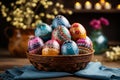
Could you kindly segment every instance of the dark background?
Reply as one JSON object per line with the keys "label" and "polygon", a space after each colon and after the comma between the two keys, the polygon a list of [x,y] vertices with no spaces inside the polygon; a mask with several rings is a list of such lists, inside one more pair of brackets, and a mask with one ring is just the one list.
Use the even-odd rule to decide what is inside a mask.
{"label": "dark background", "polygon": [[[111,3],[112,5],[112,9],[108,11],[106,10],[99,11],[91,10],[87,11],[83,10],[79,11],[74,10],[74,3],[77,1],[78,1],[83,4],[84,4],[86,0],[53,0],[54,1],[58,1],[64,3],[64,4],[66,8],[71,8],[69,9],[73,10],[73,14],[71,15],[64,14],[65,17],[69,20],[71,24],[75,22],[78,22],[82,24],[86,29],[87,30],[87,34],[90,35],[91,30],[92,30],[90,26],[89,27],[89,22],[93,19],[95,18],[98,19],[101,17],[104,17],[108,19],[110,23],[110,25],[108,26],[103,27],[103,32],[107,37],[109,41],[113,41],[120,42],[120,10],[116,10],[115,7],[116,9],[117,4],[120,4],[120,0],[105,0]],[[11,23],[7,23],[5,19],[6,18],[2,18],[1,13],[0,11],[0,48],[7,48],[8,43],[9,41],[5,34],[5,30],[7,27],[11,27],[12,25],[9,24]],[[15,0],[1,0],[3,3],[9,7],[9,4],[12,2],[17,1]],[[99,1],[100,0],[88,0],[93,4]],[[12,34],[12,31],[9,31],[9,34]],[[50,21],[49,24],[51,23]],[[83,7],[84,9],[84,6]]]}

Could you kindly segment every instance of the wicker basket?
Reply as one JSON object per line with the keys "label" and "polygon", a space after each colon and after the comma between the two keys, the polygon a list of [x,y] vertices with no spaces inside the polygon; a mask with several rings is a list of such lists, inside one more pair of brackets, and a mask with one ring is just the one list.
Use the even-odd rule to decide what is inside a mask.
{"label": "wicker basket", "polygon": [[31,54],[27,53],[27,56],[29,60],[38,70],[51,71],[61,71],[70,72],[74,72],[79,70],[85,68],[87,64],[91,61],[94,51],[88,51],[90,52],[86,54],[82,54],[75,56],[77,55],[66,55],[52,56],[44,56],[36,54]]}

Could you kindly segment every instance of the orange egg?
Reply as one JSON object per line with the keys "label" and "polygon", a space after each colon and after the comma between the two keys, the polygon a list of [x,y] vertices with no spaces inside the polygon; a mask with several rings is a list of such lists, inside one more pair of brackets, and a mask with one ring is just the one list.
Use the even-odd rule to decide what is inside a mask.
{"label": "orange egg", "polygon": [[81,38],[86,38],[86,31],[84,27],[79,23],[73,23],[71,27],[70,28],[70,32],[73,40],[75,41]]}
{"label": "orange egg", "polygon": [[42,51],[42,55],[45,56],[54,56],[59,55],[59,50],[58,49],[50,48],[43,48]]}
{"label": "orange egg", "polygon": [[60,51],[60,47],[59,43],[55,40],[51,39],[53,40],[48,40],[43,47],[42,51],[42,55],[45,56],[52,56],[59,55]]}

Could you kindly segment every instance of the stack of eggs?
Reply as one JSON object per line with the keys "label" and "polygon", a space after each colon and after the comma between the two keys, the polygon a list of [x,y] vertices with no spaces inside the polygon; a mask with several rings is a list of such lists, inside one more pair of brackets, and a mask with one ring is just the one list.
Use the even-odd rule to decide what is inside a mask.
{"label": "stack of eggs", "polygon": [[89,50],[93,50],[93,47],[92,42],[88,36],[87,36],[85,28],[79,23],[73,23],[71,26],[68,20],[63,16],[62,15],[58,15],[53,21],[51,26],[50,26],[45,23],[38,24],[35,30],[35,36],[30,37],[28,44],[28,49],[29,53],[34,54],[39,54],[44,56],[48,56],[63,55],[78,55],[83,53],[87,53]]}

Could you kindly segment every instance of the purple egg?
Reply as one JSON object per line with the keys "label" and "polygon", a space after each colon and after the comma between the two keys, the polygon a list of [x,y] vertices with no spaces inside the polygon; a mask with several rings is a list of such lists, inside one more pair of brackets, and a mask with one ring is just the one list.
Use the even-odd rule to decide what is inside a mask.
{"label": "purple egg", "polygon": [[28,42],[28,52],[34,54],[41,54],[42,47],[44,46],[43,40],[41,38],[34,36],[30,36],[30,38]]}

